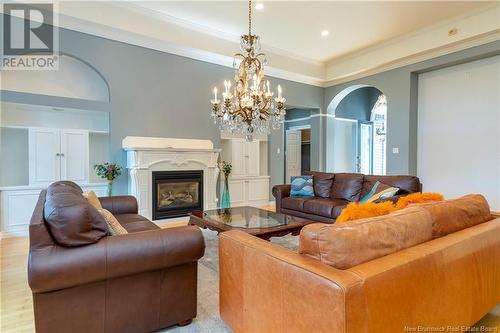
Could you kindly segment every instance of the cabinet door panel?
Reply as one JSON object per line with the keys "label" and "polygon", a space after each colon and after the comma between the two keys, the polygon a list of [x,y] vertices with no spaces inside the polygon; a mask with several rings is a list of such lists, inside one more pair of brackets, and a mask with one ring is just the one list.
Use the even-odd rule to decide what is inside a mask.
{"label": "cabinet door panel", "polygon": [[248,182],[248,188],[249,188],[248,192],[249,196],[248,199],[250,201],[269,201],[269,180],[267,179],[250,179]]}
{"label": "cabinet door panel", "polygon": [[69,180],[79,182],[87,182],[89,170],[88,162],[88,131],[76,130],[61,130],[61,180]]}
{"label": "cabinet door panel", "polygon": [[2,199],[2,231],[22,231],[27,230],[31,216],[38,200],[40,190],[26,190],[22,191],[5,191],[1,193]]}
{"label": "cabinet door panel", "polygon": [[59,180],[60,174],[60,158],[58,155],[60,151],[59,129],[31,128],[29,131],[29,179],[30,184],[47,184]]}
{"label": "cabinet door panel", "polygon": [[246,167],[247,165],[246,174],[249,176],[259,176],[260,172],[259,171],[260,166],[259,157],[259,141],[255,141],[251,142],[246,142]]}
{"label": "cabinet door panel", "polygon": [[230,180],[229,183],[229,189],[231,200],[231,204],[233,205],[244,204],[246,200],[246,190],[247,192],[245,181],[243,180]]}
{"label": "cabinet door panel", "polygon": [[232,159],[232,176],[236,177],[239,176],[244,176],[246,171],[246,164],[247,160],[246,155],[245,141],[243,140],[236,139],[232,141],[232,149],[231,153]]}

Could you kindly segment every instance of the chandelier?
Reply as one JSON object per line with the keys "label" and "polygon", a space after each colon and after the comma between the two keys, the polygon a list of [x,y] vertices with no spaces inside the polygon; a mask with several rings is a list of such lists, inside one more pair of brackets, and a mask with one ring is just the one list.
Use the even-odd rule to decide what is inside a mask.
{"label": "chandelier", "polygon": [[[222,100],[218,100],[218,88],[214,87],[214,98],[211,102],[212,106],[212,115],[215,124],[219,124],[220,131],[245,135],[247,141],[253,141],[253,134],[270,134],[270,128],[279,129],[285,118],[285,99],[282,95],[281,85],[276,86],[278,93],[276,98],[270,87],[270,82],[264,78],[264,71],[263,67],[267,62],[264,54],[260,52],[260,37],[252,34],[251,27],[252,5],[250,0],[248,13],[249,25],[248,34],[241,35],[240,44],[241,53],[234,54],[233,66],[236,70],[234,78],[234,86],[232,91],[232,84],[230,80],[224,81],[224,90],[222,94]],[[237,58],[242,60],[237,66]]]}

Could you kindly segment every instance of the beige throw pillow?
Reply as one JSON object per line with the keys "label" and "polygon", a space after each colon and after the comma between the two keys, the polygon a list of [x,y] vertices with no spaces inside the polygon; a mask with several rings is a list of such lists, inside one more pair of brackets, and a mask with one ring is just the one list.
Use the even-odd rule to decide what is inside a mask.
{"label": "beige throw pillow", "polygon": [[107,210],[102,208],[98,210],[105,220],[108,226],[110,234],[113,235],[119,235],[128,234],[127,230],[123,227],[110,211]]}
{"label": "beige throw pillow", "polygon": [[103,208],[95,192],[93,191],[88,191],[82,193],[89,203],[98,210],[103,209]]}

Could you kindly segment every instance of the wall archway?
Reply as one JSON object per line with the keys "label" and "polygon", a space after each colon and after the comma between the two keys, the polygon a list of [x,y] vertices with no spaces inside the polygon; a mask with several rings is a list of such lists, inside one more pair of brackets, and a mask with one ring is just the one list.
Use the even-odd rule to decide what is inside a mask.
{"label": "wall archway", "polygon": [[33,94],[96,101],[110,103],[110,91],[109,86],[103,75],[92,66],[78,58],[67,54],[63,54],[59,56],[59,69],[47,71],[5,71],[2,74],[2,89],[10,91]]}
{"label": "wall archway", "polygon": [[345,88],[334,96],[327,107],[328,118],[327,123],[326,148],[326,170],[332,172],[355,172],[385,174],[386,170],[386,151],[387,105],[384,93],[374,86],[363,84],[357,84]]}

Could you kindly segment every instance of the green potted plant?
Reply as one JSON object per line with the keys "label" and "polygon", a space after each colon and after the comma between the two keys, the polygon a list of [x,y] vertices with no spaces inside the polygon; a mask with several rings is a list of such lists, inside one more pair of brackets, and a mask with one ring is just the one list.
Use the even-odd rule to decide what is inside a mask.
{"label": "green potted plant", "polygon": [[231,204],[230,202],[229,183],[228,179],[230,174],[232,170],[232,166],[231,162],[227,161],[222,161],[218,163],[219,170],[223,173],[224,177],[224,185],[221,201],[220,208],[230,208]]}
{"label": "green potted plant", "polygon": [[105,162],[107,163],[94,165],[94,171],[95,169],[97,175],[102,178],[107,180],[108,186],[108,196],[112,196],[112,186],[114,179],[115,179],[122,174],[122,170],[121,166],[115,163],[109,163]]}

